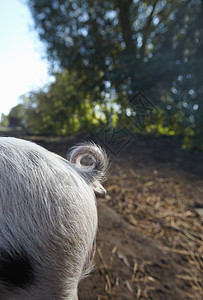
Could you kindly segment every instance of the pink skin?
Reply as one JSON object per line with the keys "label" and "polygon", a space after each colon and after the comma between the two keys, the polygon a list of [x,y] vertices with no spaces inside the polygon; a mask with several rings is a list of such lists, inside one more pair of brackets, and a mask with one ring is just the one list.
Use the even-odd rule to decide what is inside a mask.
{"label": "pink skin", "polygon": [[94,240],[91,250],[88,255],[87,261],[86,261],[85,265],[85,269],[89,268],[89,267],[91,264],[94,258],[96,251],[96,240]]}
{"label": "pink skin", "polygon": [[90,258],[89,258],[91,263],[92,259],[93,261],[96,251],[96,241],[94,241],[92,247],[91,253],[90,254]]}

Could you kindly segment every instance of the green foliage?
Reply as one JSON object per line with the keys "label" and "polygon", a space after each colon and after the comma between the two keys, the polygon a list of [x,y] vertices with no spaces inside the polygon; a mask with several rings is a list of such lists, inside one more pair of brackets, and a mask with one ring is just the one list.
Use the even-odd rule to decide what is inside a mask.
{"label": "green foliage", "polygon": [[[147,117],[143,125],[142,131],[156,134],[179,135],[184,137],[185,145],[201,145],[202,121],[202,91],[201,83],[203,43],[202,35],[203,31],[202,0],[180,0],[174,1],[157,0],[151,1],[127,0],[97,1],[87,0],[28,0],[27,2],[32,14],[40,38],[44,43],[47,52],[47,56],[52,64],[53,69],[57,70],[56,82],[50,86],[48,90],[30,94],[26,110],[26,118],[28,126],[38,132],[51,132],[55,134],[62,134],[73,133],[81,129],[86,130],[90,129],[103,120],[107,122],[112,119],[114,123],[119,119],[126,119],[129,102],[132,96],[137,91],[141,89],[159,110],[159,113],[152,114],[150,118]],[[136,111],[136,107],[131,110],[132,117]]]}
{"label": "green foliage", "polygon": [[2,113],[1,115],[0,122],[0,126],[4,127],[8,126],[8,116]]}
{"label": "green foliage", "polygon": [[19,104],[17,105],[10,110],[8,117],[14,117],[19,119],[22,120],[24,116],[24,106],[23,104]]}
{"label": "green foliage", "polygon": [[47,89],[35,92],[30,92],[28,96],[23,96],[22,100],[24,108],[24,119],[26,123],[26,127],[36,134],[62,135],[73,134],[80,130],[81,131],[87,131],[92,129],[95,125],[99,124],[99,119],[97,120],[89,99],[90,95],[80,90],[80,86],[83,82],[83,78],[77,79],[73,72],[70,76],[70,74],[66,70],[61,74],[56,74],[56,78],[55,82],[49,85]]}

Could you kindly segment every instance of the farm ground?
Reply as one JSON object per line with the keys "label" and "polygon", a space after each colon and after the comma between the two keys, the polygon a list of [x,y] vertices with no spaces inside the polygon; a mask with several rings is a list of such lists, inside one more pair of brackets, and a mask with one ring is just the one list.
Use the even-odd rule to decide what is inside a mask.
{"label": "farm ground", "polygon": [[[98,204],[99,226],[97,240],[97,251],[95,259],[95,271],[82,281],[79,287],[79,300],[100,300],[105,299],[128,300],[132,299],[173,300],[202,300],[203,288],[203,263],[202,259],[203,249],[202,219],[203,197],[203,153],[188,153],[183,151],[178,143],[169,138],[153,139],[140,138],[135,141],[116,157],[111,156],[111,165],[108,180],[104,185],[107,190],[106,196],[97,198]],[[79,136],[66,139],[48,139],[32,137],[30,138],[52,151],[64,156],[69,147],[82,140],[88,140],[89,136],[83,137]]]}
{"label": "farm ground", "polygon": [[[97,239],[97,251],[95,259],[95,271],[87,278],[82,281],[79,287],[79,300],[100,300],[105,299],[128,300],[132,299],[173,300],[202,300],[203,288],[203,263],[202,259],[203,249],[202,221],[203,195],[203,153],[190,153],[183,151],[178,143],[169,138],[151,139],[139,138],[117,156],[112,156],[109,177],[105,185],[107,192],[105,197],[97,199],[98,203],[99,227]],[[39,140],[38,142],[47,148],[64,156],[69,147],[82,140],[89,140],[88,136],[84,138],[80,136],[67,139]]]}

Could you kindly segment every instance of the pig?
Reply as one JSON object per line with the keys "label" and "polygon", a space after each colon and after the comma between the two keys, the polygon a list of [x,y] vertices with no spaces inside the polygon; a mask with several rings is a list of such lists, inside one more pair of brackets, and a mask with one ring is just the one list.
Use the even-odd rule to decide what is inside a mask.
{"label": "pig", "polygon": [[72,148],[67,159],[55,154],[32,142],[12,137],[0,137],[0,300],[42,300],[77,299],[78,284],[92,269],[96,244],[95,243],[98,223],[96,201],[95,194],[102,194],[106,191],[101,184],[105,177],[109,165],[106,153],[102,148],[91,142],[83,143]]}

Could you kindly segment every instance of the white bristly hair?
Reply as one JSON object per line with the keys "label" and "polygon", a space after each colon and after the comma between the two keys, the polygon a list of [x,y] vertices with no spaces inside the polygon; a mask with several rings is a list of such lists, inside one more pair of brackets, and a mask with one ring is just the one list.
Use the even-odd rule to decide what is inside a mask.
{"label": "white bristly hair", "polygon": [[[108,166],[108,160],[104,150],[92,143],[84,143],[73,148],[70,154],[70,162],[63,158],[31,142],[15,138],[1,137],[0,142],[0,300],[35,300],[76,299],[78,283],[91,269],[93,254],[95,247],[95,240],[97,228],[97,212],[94,192],[101,193],[105,191],[99,182],[103,179]],[[92,166],[81,165],[81,160],[86,157],[91,157]]]}

